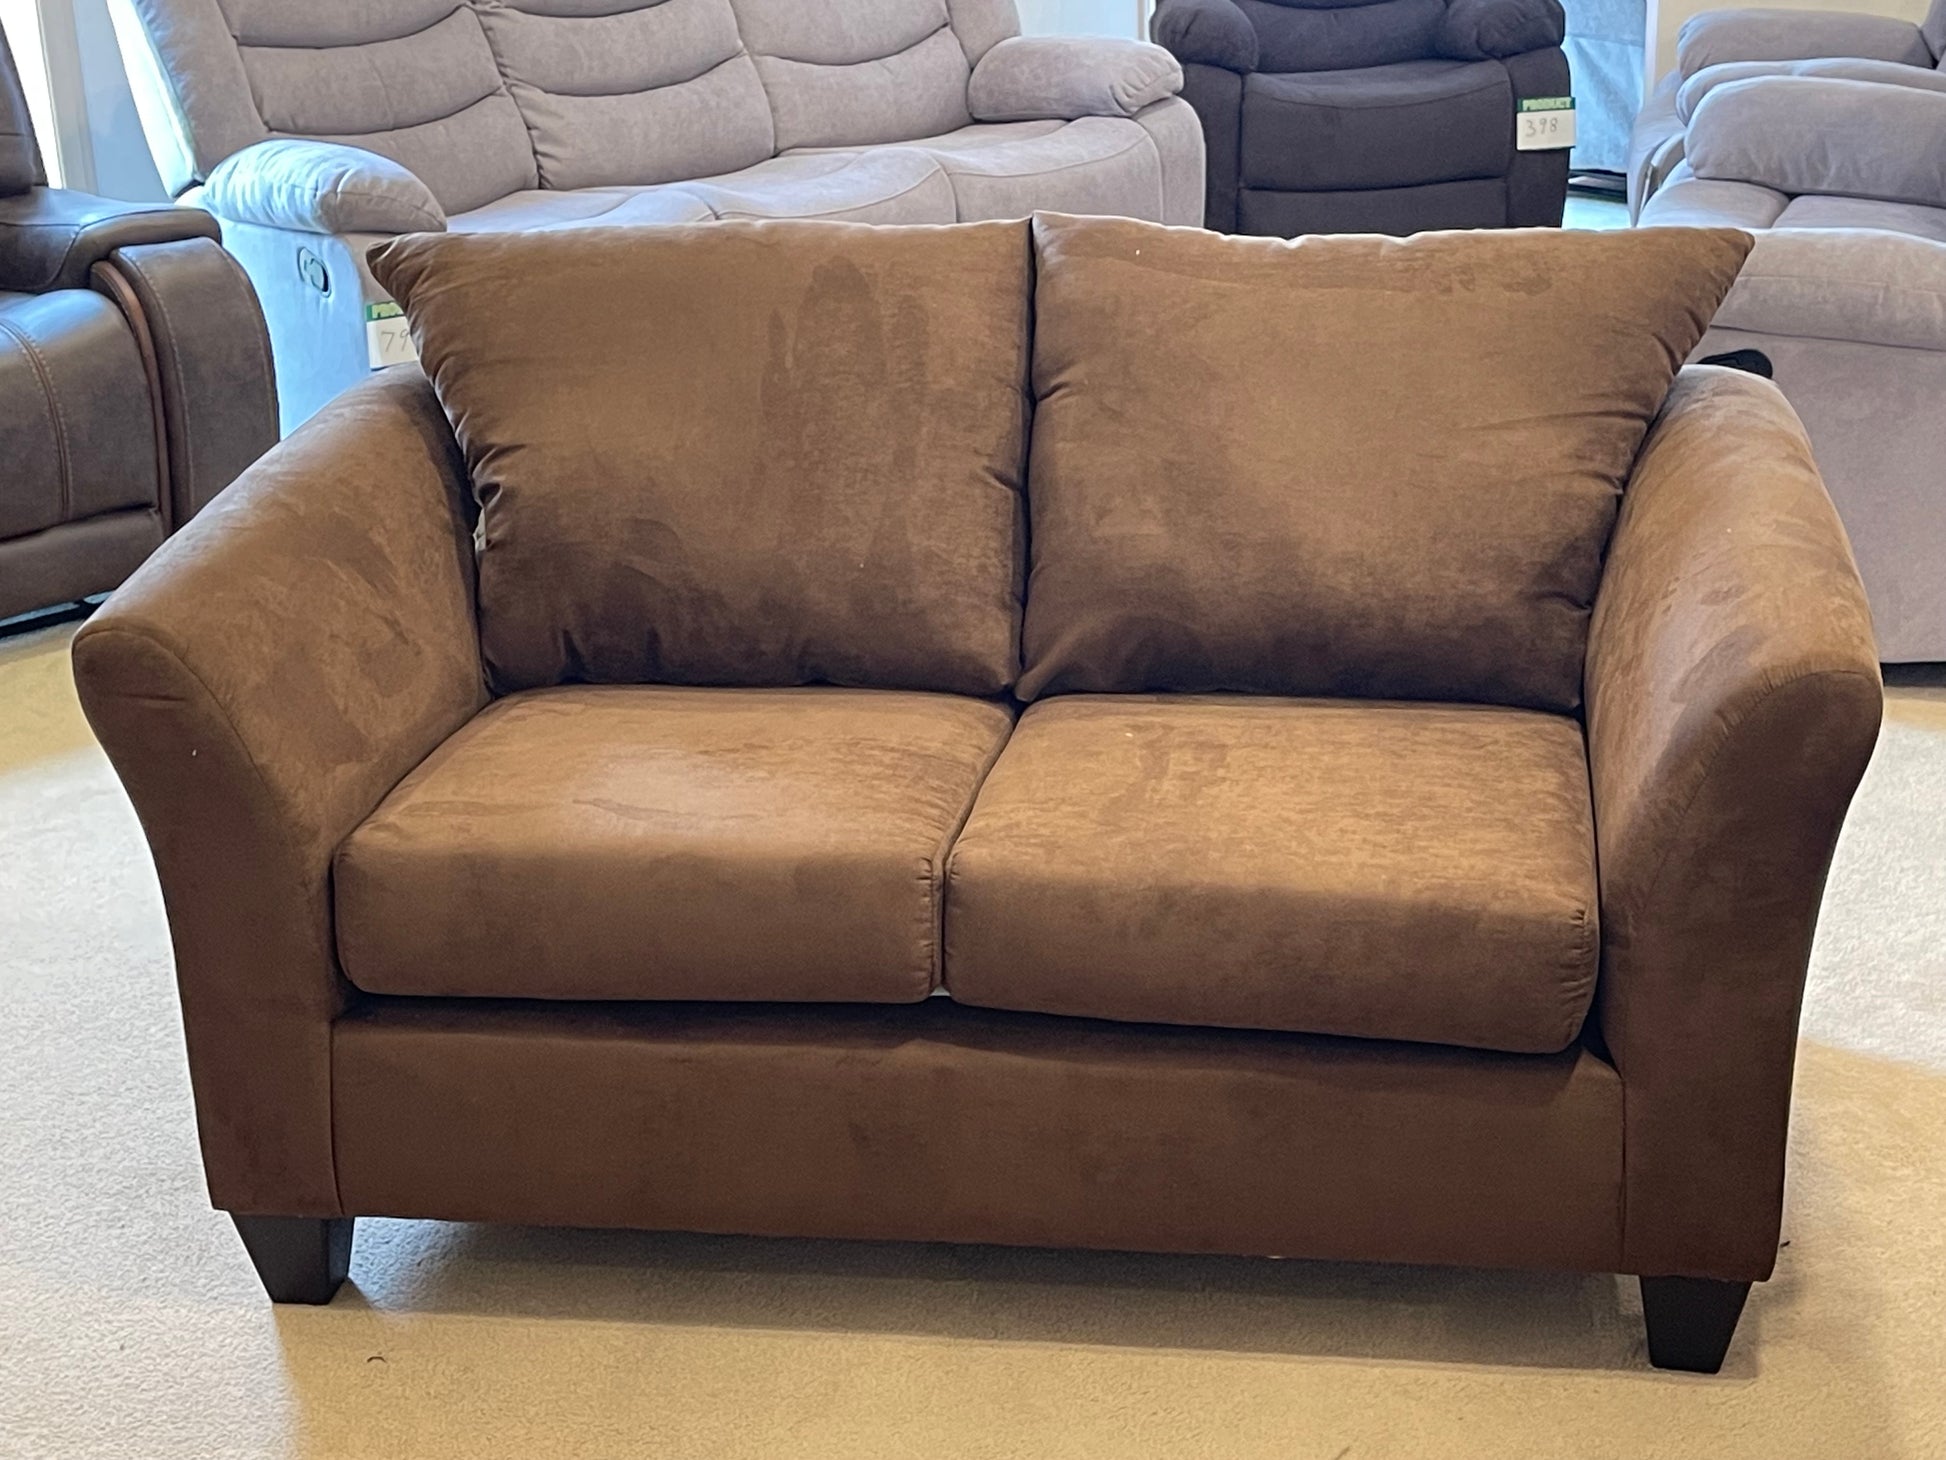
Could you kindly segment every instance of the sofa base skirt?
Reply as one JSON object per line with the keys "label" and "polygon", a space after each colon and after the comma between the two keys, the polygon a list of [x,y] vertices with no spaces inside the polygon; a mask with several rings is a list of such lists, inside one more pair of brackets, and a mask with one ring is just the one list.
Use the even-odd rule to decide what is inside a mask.
{"label": "sofa base skirt", "polygon": [[1585,1048],[1543,1058],[1363,1041],[1127,1025],[971,1010],[937,998],[912,1006],[572,1005],[401,999],[368,999],[333,1026],[333,1118],[339,1192],[345,1214],[781,1236],[941,1241],[1613,1271],[1621,1264],[1623,1100],[1617,1072]]}

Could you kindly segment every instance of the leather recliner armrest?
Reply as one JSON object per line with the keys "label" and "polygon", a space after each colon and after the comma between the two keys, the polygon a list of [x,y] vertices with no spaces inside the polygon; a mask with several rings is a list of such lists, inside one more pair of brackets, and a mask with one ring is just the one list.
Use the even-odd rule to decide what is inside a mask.
{"label": "leather recliner armrest", "polygon": [[1626,1091],[1625,1272],[1767,1277],[1775,1260],[1797,1019],[1826,872],[1846,810],[1875,745],[1883,699],[1869,611],[1844,531],[1823,487],[1802,426],[1771,383],[1723,368],[1693,367],[1681,373],[1632,470],[1593,615],[1586,667],[1586,719],[1597,835],[1602,959],[1595,1021]]}
{"label": "leather recliner armrest", "polygon": [[1150,20],[1150,36],[1183,63],[1208,65],[1238,73],[1252,73],[1258,65],[1259,45],[1255,28],[1241,9],[1230,0],[1159,0]]}
{"label": "leather recliner armrest", "polygon": [[1001,40],[984,55],[972,72],[968,92],[969,110],[976,121],[1067,120],[1090,116],[1132,117],[1147,106],[1180,92],[1184,77],[1178,61],[1162,47],[1131,40],[1102,37],[1021,37]]}
{"label": "leather recliner armrest", "polygon": [[31,293],[88,286],[90,268],[120,248],[203,238],[220,241],[220,225],[209,213],[197,208],[129,203],[66,189],[39,188],[0,199],[0,289]]}

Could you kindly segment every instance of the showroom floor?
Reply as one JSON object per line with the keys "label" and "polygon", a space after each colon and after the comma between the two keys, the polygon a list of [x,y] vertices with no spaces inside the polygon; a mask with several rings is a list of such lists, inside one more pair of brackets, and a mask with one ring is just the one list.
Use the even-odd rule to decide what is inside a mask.
{"label": "showroom floor", "polygon": [[226,1221],[209,1211],[200,1184],[162,912],[137,825],[74,703],[62,628],[0,641],[0,1271],[0,1456],[36,1460],[661,1456],[838,1457],[1369,1460],[1373,1457],[1938,1457],[1946,1447],[1946,985],[1946,672],[1908,672],[1891,692],[1886,733],[1834,869],[1805,1028],[1787,1237],[1776,1280],[1756,1292],[1722,1377],[1660,1375],[1645,1367],[1633,1286],[1605,1277],[674,1237],[372,1222],[362,1225],[351,1283],[328,1310],[269,1308]]}

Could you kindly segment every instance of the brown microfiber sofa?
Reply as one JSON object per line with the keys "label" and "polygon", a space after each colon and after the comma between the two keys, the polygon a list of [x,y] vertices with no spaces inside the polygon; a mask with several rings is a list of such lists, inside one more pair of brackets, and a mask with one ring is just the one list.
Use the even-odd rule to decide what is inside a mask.
{"label": "brown microfiber sofa", "polygon": [[374,269],[410,314],[425,370],[377,376],[280,446],[142,571],[76,638],[80,693],[148,831],[169,908],[208,1180],[277,1300],[326,1302],[345,1275],[357,1215],[1522,1266],[1640,1274],[1655,1363],[1712,1370],[1776,1252],[1796,1019],[1827,860],[1874,741],[1882,695],[1853,561],[1793,415],[1768,382],[1705,367],[1676,373],[1750,245],[1731,230],[1261,240],[1047,215],[935,229],[762,223],[554,235],[406,237],[374,251]]}

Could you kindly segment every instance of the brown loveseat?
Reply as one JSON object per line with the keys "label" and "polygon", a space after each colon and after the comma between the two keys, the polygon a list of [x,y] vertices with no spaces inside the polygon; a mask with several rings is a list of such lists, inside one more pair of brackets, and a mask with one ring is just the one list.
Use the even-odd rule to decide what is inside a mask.
{"label": "brown loveseat", "polygon": [[1117,220],[1041,219],[940,229],[773,224],[393,241],[373,265],[410,314],[426,371],[378,376],[284,443],[124,588],[75,641],[82,698],[147,828],[170,912],[208,1181],[277,1300],[325,1302],[344,1277],[357,1215],[1548,1267],[1641,1274],[1654,1362],[1713,1370],[1777,1240],[1796,1019],[1826,864],[1879,723],[1880,683],[1857,575],[1795,418],[1766,381],[1679,367],[1749,247],[1732,231],[1244,241]]}

